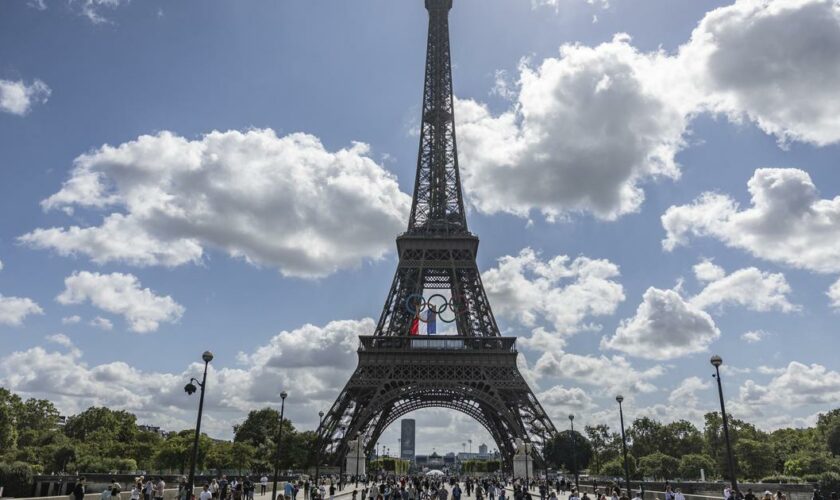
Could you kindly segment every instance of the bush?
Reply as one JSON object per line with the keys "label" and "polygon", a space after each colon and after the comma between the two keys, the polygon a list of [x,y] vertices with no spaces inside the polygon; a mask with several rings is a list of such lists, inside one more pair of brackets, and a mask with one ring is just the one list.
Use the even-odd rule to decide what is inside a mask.
{"label": "bush", "polygon": [[31,496],[33,489],[33,477],[34,473],[31,465],[21,462],[14,462],[9,464],[5,463],[0,463],[0,484],[3,488],[3,492],[4,496],[13,497],[26,497]]}
{"label": "bush", "polygon": [[802,483],[802,478],[795,476],[775,475],[762,478],[760,482],[763,483],[791,484],[796,483]]}
{"label": "bush", "polygon": [[818,483],[820,490],[827,493],[836,492],[840,492],[840,473],[832,472],[825,472],[827,473],[820,474]]}
{"label": "bush", "polygon": [[705,477],[710,478],[714,476],[715,470],[715,463],[713,459],[707,455],[703,454],[686,454],[681,457],[679,468],[679,478],[686,480],[698,480],[701,476],[700,472],[701,468],[705,473]]}

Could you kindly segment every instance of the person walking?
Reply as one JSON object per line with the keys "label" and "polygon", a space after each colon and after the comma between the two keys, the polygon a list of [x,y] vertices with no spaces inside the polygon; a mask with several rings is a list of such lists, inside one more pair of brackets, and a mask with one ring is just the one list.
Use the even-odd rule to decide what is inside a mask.
{"label": "person walking", "polygon": [[213,496],[210,485],[209,483],[205,483],[199,496],[199,500],[212,500]]}
{"label": "person walking", "polygon": [[154,487],[153,493],[154,495],[154,500],[163,500],[166,483],[161,475],[158,480]]}
{"label": "person walking", "polygon": [[86,476],[81,476],[74,486],[73,490],[73,494],[74,500],[83,500],[86,493]]}
{"label": "person walking", "polygon": [[261,495],[263,497],[266,493],[268,481],[268,478],[264,473],[260,479]]}

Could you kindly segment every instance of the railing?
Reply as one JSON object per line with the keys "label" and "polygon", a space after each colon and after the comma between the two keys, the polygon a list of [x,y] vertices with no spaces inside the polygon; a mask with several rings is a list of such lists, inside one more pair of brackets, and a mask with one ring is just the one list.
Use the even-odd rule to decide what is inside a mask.
{"label": "railing", "polygon": [[500,352],[516,352],[516,337],[474,337],[445,335],[427,336],[403,336],[399,337],[381,336],[360,336],[359,351],[425,351],[466,352],[477,351]]}

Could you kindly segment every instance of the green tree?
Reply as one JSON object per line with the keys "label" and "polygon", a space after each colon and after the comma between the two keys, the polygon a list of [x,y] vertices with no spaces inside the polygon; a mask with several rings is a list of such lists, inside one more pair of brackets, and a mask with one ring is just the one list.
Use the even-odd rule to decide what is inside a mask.
{"label": "green tree", "polygon": [[248,443],[238,442],[234,442],[231,448],[231,456],[235,467],[241,475],[243,469],[250,470],[255,452],[255,448]]}
{"label": "green tree", "polygon": [[828,451],[834,455],[840,455],[840,408],[838,408],[818,416],[817,431],[820,435]]}
{"label": "green tree", "polygon": [[680,463],[678,459],[660,452],[656,452],[643,457],[639,461],[638,468],[640,473],[645,477],[652,477],[655,479],[666,480],[671,479],[676,477],[678,473]]}
{"label": "green tree", "polygon": [[[177,470],[180,474],[184,474],[191,463],[194,435],[195,430],[184,430],[169,436],[161,445],[155,457],[155,463],[159,469]],[[199,439],[198,458],[196,465],[197,470],[204,469],[208,452],[212,447],[212,440],[204,434],[201,434]]]}
{"label": "green tree", "polygon": [[92,407],[79,414],[68,418],[64,431],[67,436],[82,441],[86,441],[92,437],[101,441],[116,441],[128,443],[135,441],[137,430],[136,417],[132,414],[122,410],[115,411],[105,407]]}
{"label": "green tree", "polygon": [[758,480],[773,473],[776,464],[772,448],[769,442],[743,438],[739,438],[734,448],[737,463],[740,474],[750,479]]}
{"label": "green tree", "polygon": [[600,474],[603,464],[619,456],[621,439],[619,433],[610,433],[608,425],[603,424],[593,426],[586,426],[584,430],[593,450],[593,454],[591,468],[591,472],[595,474]]}
{"label": "green tree", "polygon": [[643,417],[635,420],[627,431],[627,435],[631,443],[630,448],[634,456],[643,457],[658,452],[662,437],[662,425],[648,417]]}
{"label": "green tree", "polygon": [[679,477],[684,480],[697,480],[701,478],[701,470],[703,470],[706,478],[712,478],[716,469],[715,464],[712,458],[707,455],[698,453],[696,454],[686,454],[681,457],[678,472]]}
{"label": "green tree", "polygon": [[575,473],[574,467],[577,466],[577,472],[587,468],[591,461],[593,454],[592,446],[589,442],[583,435],[576,431],[567,430],[557,433],[546,441],[544,448],[544,454],[547,461],[555,467],[561,467]]}
{"label": "green tree", "polygon": [[[618,456],[604,463],[601,470],[601,475],[624,479],[625,475],[623,457]],[[627,460],[629,471],[631,478],[636,478],[638,472],[637,461],[633,455],[628,454]]]}
{"label": "green tree", "polygon": [[662,426],[659,431],[659,442],[657,450],[667,455],[675,457],[679,457],[686,454],[693,454],[702,453],[704,447],[703,436],[699,430],[691,423],[685,420],[679,420]]}

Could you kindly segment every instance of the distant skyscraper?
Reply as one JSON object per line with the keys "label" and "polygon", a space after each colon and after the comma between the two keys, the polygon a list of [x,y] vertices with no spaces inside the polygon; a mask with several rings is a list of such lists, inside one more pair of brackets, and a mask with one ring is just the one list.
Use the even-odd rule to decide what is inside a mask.
{"label": "distant skyscraper", "polygon": [[488,446],[485,444],[481,444],[479,447],[479,455],[484,456],[486,456],[488,453]]}
{"label": "distant skyscraper", "polygon": [[401,424],[400,458],[413,461],[415,457],[415,419],[402,419]]}

